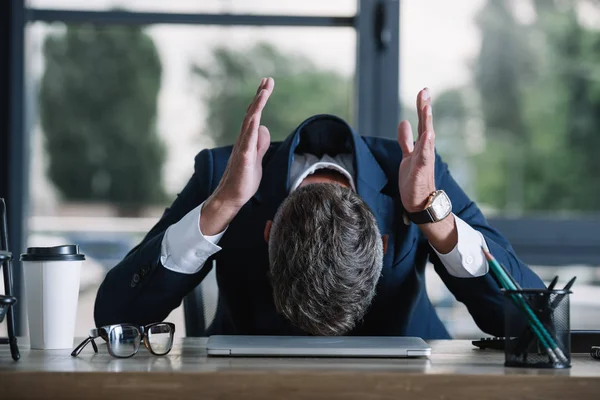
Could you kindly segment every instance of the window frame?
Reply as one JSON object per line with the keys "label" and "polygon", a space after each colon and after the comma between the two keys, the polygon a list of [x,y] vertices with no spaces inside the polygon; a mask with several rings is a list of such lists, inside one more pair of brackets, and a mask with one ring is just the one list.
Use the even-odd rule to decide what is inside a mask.
{"label": "window frame", "polygon": [[[32,115],[27,106],[33,103],[27,99],[25,75],[25,32],[28,24],[34,22],[53,22],[128,25],[175,24],[241,26],[276,26],[354,28],[357,33],[355,104],[355,120],[353,124],[361,134],[394,138],[399,118],[399,0],[357,0],[357,14],[353,16],[318,16],[246,14],[177,13],[110,10],[106,11],[87,11],[67,9],[26,8],[25,0],[2,2],[3,15],[8,15],[9,29],[2,32],[2,44],[7,44],[7,48],[0,48],[9,61],[9,67],[2,77],[10,86],[6,101],[10,116],[3,127],[8,134],[2,138],[2,149],[0,153],[0,162],[3,171],[10,171],[0,181],[0,195],[8,198],[11,247],[15,255],[21,253],[27,242],[27,229],[29,194],[29,152]],[[23,294],[21,265],[16,261],[13,265],[15,280],[14,294],[19,298]],[[15,315],[18,336],[24,333],[23,302],[19,302]]]}

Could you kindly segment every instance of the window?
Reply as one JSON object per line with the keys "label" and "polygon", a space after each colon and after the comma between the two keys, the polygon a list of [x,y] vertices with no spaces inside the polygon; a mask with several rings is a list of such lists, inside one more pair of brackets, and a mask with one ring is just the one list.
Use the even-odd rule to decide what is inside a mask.
{"label": "window", "polygon": [[[193,155],[206,146],[230,143],[236,132],[234,117],[226,127],[213,124],[227,108],[242,109],[263,69],[272,69],[279,83],[270,108],[295,99],[276,97],[302,85],[298,76],[312,64],[310,79],[327,78],[326,94],[317,93],[319,100],[302,102],[302,108],[278,120],[266,113],[274,139],[284,137],[305,116],[318,112],[332,112],[348,118],[363,133],[394,137],[394,130],[398,68],[400,73],[400,97],[403,116],[414,122],[415,96],[420,88],[429,86],[433,95],[438,151],[449,164],[455,178],[517,249],[518,254],[547,282],[559,273],[563,284],[573,275],[578,275],[573,302],[573,328],[594,328],[588,322],[598,320],[600,306],[590,299],[597,298],[600,277],[596,236],[600,223],[597,216],[600,180],[593,178],[599,166],[594,151],[598,146],[597,86],[600,9],[596,3],[583,0],[572,2],[524,0],[453,2],[438,0],[402,0],[402,9],[382,26],[392,29],[378,36],[383,41],[397,33],[398,16],[402,17],[400,69],[396,51],[381,51],[376,31],[374,1],[354,0],[287,2],[271,0],[186,1],[134,0],[29,0],[27,6],[26,91],[10,99],[26,98],[25,125],[31,150],[30,186],[30,219],[17,212],[9,220],[27,222],[30,245],[77,239],[91,258],[89,277],[83,279],[80,312],[84,332],[91,326],[91,305],[97,285],[107,271],[154,223],[190,175]],[[72,165],[81,165],[71,153],[49,148],[48,132],[75,132],[84,143],[99,136],[74,111],[56,120],[44,99],[44,74],[52,69],[66,74],[70,60],[55,55],[51,65],[42,47],[48,35],[63,36],[68,32],[89,44],[74,54],[88,54],[104,40],[126,55],[108,64],[123,77],[135,61],[144,58],[145,84],[126,78],[122,83],[147,102],[135,111],[125,102],[114,102],[115,109],[99,117],[92,112],[88,121],[95,118],[104,124],[102,140],[110,140],[110,117],[120,111],[152,124],[133,123],[132,133],[149,153],[165,154],[153,172],[163,184],[148,206],[132,206],[132,186],[125,185],[131,196],[123,199],[110,192],[117,179],[104,170],[79,183],[95,196],[91,197],[64,190],[79,173]],[[465,309],[458,307],[434,273],[428,277],[429,292],[447,326],[456,337],[479,335]],[[252,51],[262,56],[252,58],[249,78],[232,80],[227,93],[217,93],[226,56],[247,57]],[[83,79],[72,87],[100,104],[120,88]],[[97,166],[116,153],[96,145],[85,156]],[[59,190],[48,172],[55,160],[63,170],[53,174],[67,182]],[[81,111],[86,105],[57,91],[53,94]],[[24,180],[16,171],[7,192],[15,194]],[[26,245],[12,236],[12,245],[22,249]],[[12,138],[24,136],[15,123]],[[248,14],[252,22],[244,24],[238,14]],[[185,16],[175,21],[170,12]],[[159,72],[150,65],[158,60]]]}
{"label": "window", "polygon": [[[30,194],[30,210],[28,246],[45,246],[77,242],[87,258],[82,275],[76,334],[83,337],[93,325],[93,306],[97,290],[107,271],[116,265],[156,222],[191,176],[194,156],[204,148],[233,143],[237,135],[246,107],[263,75],[275,76],[276,89],[263,116],[274,141],[283,139],[307,117],[320,113],[333,113],[353,122],[356,54],[356,33],[354,28],[201,26],[153,24],[148,27],[34,22],[28,26],[27,83],[32,94]],[[177,324],[177,335],[185,335],[183,311],[181,306],[167,318]]]}
{"label": "window", "polygon": [[[439,0],[406,0],[401,3],[401,100],[406,116],[414,121],[415,96],[422,87],[429,86],[433,95],[437,150],[448,163],[455,178],[490,219],[510,240],[524,260],[548,283],[557,273],[560,277],[558,288],[576,275],[577,279],[571,301],[572,328],[597,329],[600,313],[600,303],[592,300],[600,295],[597,230],[600,225],[595,215],[600,209],[600,181],[597,177],[600,119],[596,111],[600,103],[596,94],[600,88],[596,76],[600,71],[597,48],[600,41],[600,6],[595,2],[523,1],[495,1],[447,2]],[[472,337],[480,334],[463,306],[458,305],[433,273],[430,280],[432,294],[447,325],[455,336]]]}

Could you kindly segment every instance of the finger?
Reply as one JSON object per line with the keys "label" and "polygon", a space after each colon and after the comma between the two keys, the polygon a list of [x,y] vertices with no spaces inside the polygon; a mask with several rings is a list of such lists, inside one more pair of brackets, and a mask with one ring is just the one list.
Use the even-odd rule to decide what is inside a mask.
{"label": "finger", "polygon": [[268,91],[270,95],[272,93],[274,89],[275,83],[274,79],[272,77],[268,77],[267,79],[266,77],[265,85],[264,89]]}
{"label": "finger", "polygon": [[263,88],[267,79],[268,78],[262,78],[259,86],[257,89],[256,94],[260,93],[260,92]]}
{"label": "finger", "polygon": [[257,138],[258,134],[257,130],[260,123],[256,121],[256,117],[254,115],[248,118],[246,129],[242,130],[237,140],[237,145],[242,152],[251,149],[255,149],[257,144]]}
{"label": "finger", "polygon": [[257,103],[261,94],[262,91],[265,90],[268,92],[268,97],[273,92],[274,86],[274,79],[269,77],[270,78],[263,78],[255,96],[253,100],[249,105],[246,111],[248,113],[250,113],[253,108]]}
{"label": "finger", "polygon": [[426,129],[425,124],[425,116],[423,113],[425,106],[429,105],[431,100],[428,88],[424,88],[424,89],[420,91],[417,100],[418,127],[417,135],[420,137]]}
{"label": "finger", "polygon": [[432,133],[434,132],[433,124],[432,107],[429,103],[424,108],[424,115],[425,113],[424,120],[425,122],[424,127],[424,131],[426,131]]}
{"label": "finger", "polygon": [[409,122],[404,120],[398,125],[398,135],[397,139],[402,151],[403,158],[411,155],[414,149],[412,129]]}
{"label": "finger", "polygon": [[250,127],[250,121],[254,119],[258,116],[258,120],[254,125],[253,129],[257,129],[260,124],[260,119],[262,111],[267,101],[270,96],[270,92],[266,89],[262,89],[256,97],[255,101],[250,105],[242,125],[242,132],[246,132]]}
{"label": "finger", "polygon": [[434,136],[433,132],[429,131],[425,131],[417,141],[414,149],[413,156],[423,165],[427,165],[434,162],[435,158],[435,151]]}
{"label": "finger", "polygon": [[271,92],[267,89],[263,89],[260,93],[250,112],[253,116],[259,115],[257,116],[260,118],[262,112],[271,94]]}
{"label": "finger", "polygon": [[241,137],[246,134],[246,133],[248,130],[250,122],[252,118],[252,114],[247,110],[246,114],[242,123],[240,136],[238,137]]}
{"label": "finger", "polygon": [[267,80],[267,78],[262,78],[260,83],[255,94],[255,95],[252,100],[248,106],[246,110],[246,113],[248,113],[257,100],[260,93],[264,88]]}
{"label": "finger", "polygon": [[422,90],[417,94],[416,103],[416,108],[418,120],[417,135],[420,135],[422,131],[421,120],[421,111],[422,107],[421,106],[422,98],[422,94],[423,90]]}
{"label": "finger", "polygon": [[267,90],[263,89],[259,95],[259,96],[253,110],[251,110],[250,115],[246,129],[243,131],[241,139],[242,141],[242,146],[244,149],[249,148],[254,148],[257,146],[258,134],[258,129],[260,125],[262,114],[262,112],[270,94]]}
{"label": "finger", "polygon": [[269,147],[270,143],[270,133],[267,127],[261,124],[258,128],[257,150],[258,156],[258,161],[261,162],[264,155]]}
{"label": "finger", "polygon": [[260,124],[260,120],[262,113],[267,101],[274,89],[274,79],[269,77],[261,79],[261,85],[262,89],[258,92],[253,101],[249,106],[241,128],[241,133],[238,138],[244,148],[256,146],[257,134],[257,130]]}
{"label": "finger", "polygon": [[256,91],[255,95],[250,103],[247,108],[246,110],[247,114],[251,108],[256,101],[262,89],[263,90],[264,89],[267,81],[267,78],[262,78],[260,83]]}

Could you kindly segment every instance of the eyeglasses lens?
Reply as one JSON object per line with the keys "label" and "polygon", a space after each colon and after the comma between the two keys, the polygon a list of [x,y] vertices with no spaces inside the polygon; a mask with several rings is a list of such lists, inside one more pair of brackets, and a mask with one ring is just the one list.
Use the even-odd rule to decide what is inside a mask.
{"label": "eyeglasses lens", "polygon": [[138,351],[140,345],[141,337],[139,330],[132,326],[115,326],[110,332],[108,338],[111,348],[113,354],[118,357],[128,357],[134,354]]}
{"label": "eyeglasses lens", "polygon": [[173,332],[170,325],[164,324],[158,324],[149,328],[147,335],[148,344],[154,353],[158,355],[162,355],[167,354],[170,350],[172,346],[173,340]]}

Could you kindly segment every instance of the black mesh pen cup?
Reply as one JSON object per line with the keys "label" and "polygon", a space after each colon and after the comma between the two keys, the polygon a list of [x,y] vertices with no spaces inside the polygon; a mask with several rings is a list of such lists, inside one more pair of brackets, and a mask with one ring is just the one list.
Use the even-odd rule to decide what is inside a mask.
{"label": "black mesh pen cup", "polygon": [[505,367],[553,368],[569,368],[571,364],[570,335],[570,309],[569,296],[571,292],[567,290],[523,289],[519,290],[503,290],[505,298]]}

